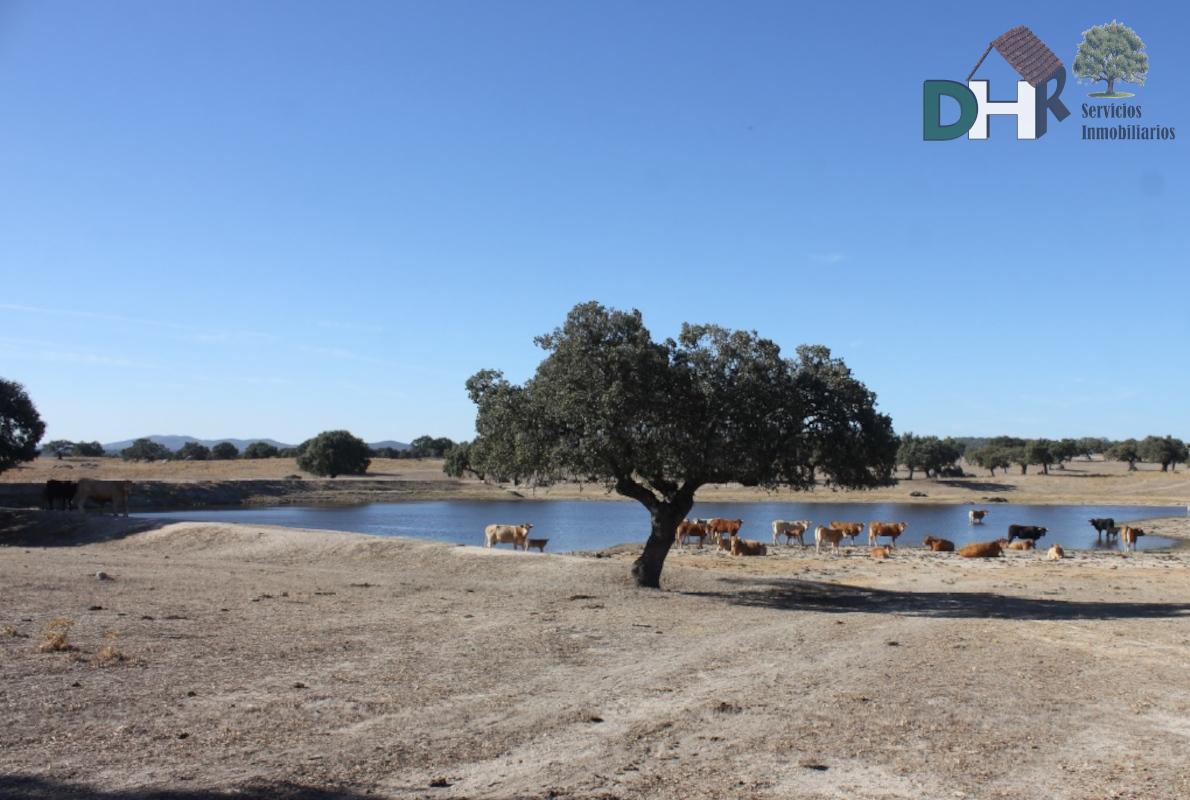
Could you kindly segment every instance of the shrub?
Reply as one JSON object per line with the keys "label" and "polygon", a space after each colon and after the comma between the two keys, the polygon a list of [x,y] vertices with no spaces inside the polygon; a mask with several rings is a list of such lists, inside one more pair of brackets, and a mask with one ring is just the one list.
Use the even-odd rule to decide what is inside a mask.
{"label": "shrub", "polygon": [[266,442],[258,441],[248,445],[243,452],[242,457],[245,459],[259,459],[272,458],[278,456],[280,452],[278,448]]}
{"label": "shrub", "polygon": [[127,461],[144,461],[167,460],[172,457],[171,451],[166,447],[147,438],[139,438],[131,445],[120,452],[121,457]]}
{"label": "shrub", "polygon": [[188,460],[197,461],[206,460],[211,457],[211,449],[198,442],[185,442],[179,449],[174,456],[181,460]]}
{"label": "shrub", "polygon": [[232,460],[238,458],[240,453],[237,447],[230,442],[218,442],[211,450],[211,458],[215,460]]}
{"label": "shrub", "polygon": [[348,475],[364,475],[370,465],[369,450],[367,443],[345,430],[325,431],[307,443],[297,460],[299,468],[316,475],[334,478],[341,474]]}

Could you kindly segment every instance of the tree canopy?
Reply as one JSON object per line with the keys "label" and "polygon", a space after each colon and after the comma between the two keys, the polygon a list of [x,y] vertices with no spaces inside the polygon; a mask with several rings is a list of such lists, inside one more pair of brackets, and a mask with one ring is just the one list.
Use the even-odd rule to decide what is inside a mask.
{"label": "tree canopy", "polygon": [[45,426],[34,404],[21,384],[0,378],[0,473],[21,463],[33,460],[38,454],[37,444],[44,435]]}
{"label": "tree canopy", "polygon": [[861,488],[890,484],[898,447],[890,419],[875,409],[875,397],[827,347],[802,345],[793,359],[783,357],[777,344],[752,332],[728,330],[717,326],[684,324],[677,340],[654,341],[638,311],[623,312],[591,302],[574,307],[561,327],[535,340],[547,355],[524,385],[512,384],[497,370],[482,370],[469,379],[466,387],[479,412],[468,462],[492,478],[546,484],[567,478],[601,484],[646,506],[652,518],[651,534],[632,571],[639,585],[656,587],[677,525],[692,507],[697,488],[709,483],[738,482],[747,486],[813,488],[818,478],[842,487]]}
{"label": "tree canopy", "polygon": [[210,459],[211,455],[210,448],[196,441],[190,441],[183,444],[175,453],[175,458],[182,460],[200,461]]}
{"label": "tree canopy", "polygon": [[362,440],[345,430],[335,430],[321,433],[312,439],[303,443],[301,452],[297,459],[298,467],[312,474],[334,478],[341,474],[346,475],[364,475],[371,463],[368,445]]}
{"label": "tree canopy", "polygon": [[224,441],[215,444],[211,449],[210,454],[212,459],[217,460],[233,460],[239,458],[240,452],[236,445],[230,442]]}
{"label": "tree canopy", "polygon": [[173,454],[167,447],[148,438],[138,438],[129,446],[120,451],[121,457],[127,461],[142,461],[169,460]]}
{"label": "tree canopy", "polygon": [[249,443],[245,448],[242,455],[243,459],[261,459],[272,458],[278,456],[280,451],[277,447],[267,442],[261,441]]}
{"label": "tree canopy", "polygon": [[1091,82],[1105,82],[1107,95],[1115,94],[1115,82],[1120,81],[1142,86],[1146,78],[1149,65],[1144,43],[1132,29],[1120,22],[1114,21],[1107,24],[1093,27],[1084,32],[1073,63],[1073,72],[1081,80]]}
{"label": "tree canopy", "polygon": [[1144,461],[1161,464],[1162,472],[1170,470],[1171,465],[1176,472],[1176,465],[1187,460],[1188,450],[1186,443],[1179,439],[1168,435],[1164,437],[1148,436],[1137,445],[1136,451]]}

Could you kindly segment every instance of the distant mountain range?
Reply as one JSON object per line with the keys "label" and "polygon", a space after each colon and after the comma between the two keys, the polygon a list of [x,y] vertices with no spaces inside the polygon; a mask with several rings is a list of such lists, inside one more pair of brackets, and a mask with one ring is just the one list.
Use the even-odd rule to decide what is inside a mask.
{"label": "distant mountain range", "polygon": [[[236,446],[241,452],[249,445],[256,442],[264,442],[280,449],[295,447],[295,444],[289,444],[268,438],[237,439],[233,438],[211,439],[199,439],[195,437],[183,435],[150,435],[142,438],[146,438],[175,452],[188,442],[196,442],[205,446],[210,447],[221,442],[229,442]],[[399,450],[405,450],[409,448],[409,444],[391,440],[369,443],[369,448],[378,449],[387,447]],[[102,444],[105,450],[112,453],[117,453],[133,444],[134,439],[130,439]]]}

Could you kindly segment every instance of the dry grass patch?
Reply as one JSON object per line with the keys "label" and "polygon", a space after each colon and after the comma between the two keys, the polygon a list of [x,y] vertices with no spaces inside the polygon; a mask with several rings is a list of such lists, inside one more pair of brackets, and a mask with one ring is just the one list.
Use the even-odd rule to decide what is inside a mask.
{"label": "dry grass patch", "polygon": [[100,647],[98,651],[90,658],[90,663],[94,666],[108,666],[120,663],[127,660],[127,657],[117,648],[116,643],[119,637],[119,633],[115,631],[110,631],[105,634],[105,640],[107,643]]}
{"label": "dry grass patch", "polygon": [[59,617],[51,620],[48,624],[41,643],[37,647],[37,652],[45,653],[52,652],[68,652],[78,649],[68,641],[68,634],[74,623],[70,619]]}

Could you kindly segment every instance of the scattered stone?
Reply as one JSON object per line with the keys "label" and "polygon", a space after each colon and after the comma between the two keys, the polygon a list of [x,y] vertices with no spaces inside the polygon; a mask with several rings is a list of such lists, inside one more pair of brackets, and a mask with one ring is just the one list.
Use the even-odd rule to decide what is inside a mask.
{"label": "scattered stone", "polygon": [[112,579],[106,572],[102,571],[97,571],[95,574],[95,579],[102,581],[107,581]]}
{"label": "scattered stone", "polygon": [[304,683],[299,681],[294,683],[292,688],[297,689],[305,689],[309,687]]}
{"label": "scattered stone", "polygon": [[450,782],[444,777],[439,776],[434,778],[428,783],[431,788],[445,788],[451,786]]}
{"label": "scattered stone", "polygon": [[103,610],[103,607],[100,605],[93,605],[88,607],[88,611],[98,611]]}
{"label": "scattered stone", "polygon": [[189,697],[193,697],[198,696],[196,692],[192,690],[188,691],[187,690],[186,696]]}
{"label": "scattered stone", "polygon": [[187,732],[181,732],[177,734],[177,739],[182,740],[186,739],[189,737],[189,733]]}

